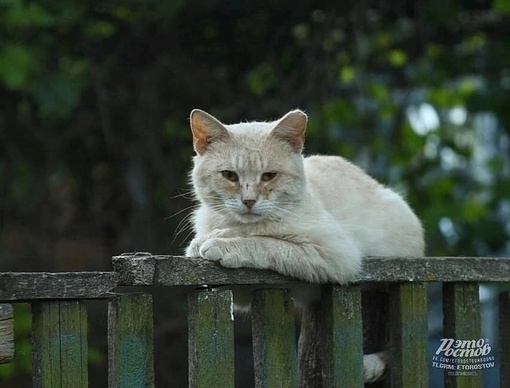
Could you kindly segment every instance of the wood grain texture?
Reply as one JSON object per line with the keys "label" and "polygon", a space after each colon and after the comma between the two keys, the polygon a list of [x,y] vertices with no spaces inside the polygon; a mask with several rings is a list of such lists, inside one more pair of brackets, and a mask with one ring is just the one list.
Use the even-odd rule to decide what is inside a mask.
{"label": "wood grain texture", "polygon": [[427,294],[425,285],[418,283],[403,283],[390,285],[390,353],[390,376],[391,386],[402,387],[428,388],[428,370],[427,347],[428,336],[427,317]]}
{"label": "wood grain texture", "polygon": [[251,304],[254,364],[255,387],[272,387],[291,388],[297,385],[297,365],[295,323],[293,302],[288,291],[283,289],[268,289],[266,290],[258,290],[253,293],[253,299]]}
{"label": "wood grain texture", "polygon": [[499,339],[500,353],[499,351],[500,359],[500,387],[505,388],[510,387],[510,292],[504,292],[500,294],[499,301]]}
{"label": "wood grain texture", "polygon": [[154,333],[152,296],[148,294],[122,294],[109,300],[108,315],[108,388],[123,388],[154,387]]}
{"label": "wood grain texture", "polygon": [[188,338],[189,344],[188,348],[189,382],[188,387],[193,388],[209,388],[213,387],[230,388],[235,387],[234,352],[234,332],[233,299],[232,290],[205,290],[189,295],[188,303],[189,307],[188,320]]}
{"label": "wood grain texture", "polygon": [[[119,273],[121,285],[145,285],[184,286],[206,284],[212,286],[232,284],[281,284],[298,283],[300,280],[283,276],[275,272],[244,268],[238,269],[228,269],[223,267],[218,263],[199,258],[192,258],[180,256],[154,255],[148,253],[138,254],[128,254],[113,257],[113,268]],[[363,262],[363,270],[353,283],[378,282],[476,282],[480,281],[489,282],[510,282],[510,259],[506,258],[458,257],[435,257],[413,258],[379,257],[366,257]]]}
{"label": "wood grain texture", "polygon": [[18,273],[10,272],[0,273],[0,301],[25,301],[45,299],[74,299],[103,298],[118,285],[118,274],[111,272],[63,272],[57,273],[35,272],[20,272]]}
{"label": "wood grain texture", "polygon": [[46,301],[33,303],[32,308],[32,345],[33,349],[32,354],[33,384],[34,388],[73,388],[88,387],[87,348],[87,318],[86,309],[80,301]]}
{"label": "wood grain texture", "polygon": [[4,364],[10,362],[14,355],[14,335],[13,326],[14,322],[12,305],[8,304],[0,304],[0,364]]}
{"label": "wood grain texture", "polygon": [[[444,338],[449,338],[457,340],[479,340],[481,338],[481,323],[479,293],[479,285],[476,283],[443,283],[443,304],[444,326]],[[445,369],[445,388],[482,388],[482,370],[476,370],[476,375],[464,376],[452,376]]]}
{"label": "wood grain texture", "polygon": [[323,317],[329,310],[329,317],[324,317],[324,322],[330,319],[331,323],[329,329],[331,333],[322,339],[324,348],[329,349],[330,357],[330,364],[323,365],[323,375],[331,377],[325,381],[325,386],[342,387],[363,387],[363,326],[361,321],[362,315],[361,293],[359,286],[349,287],[334,286],[336,287],[323,287],[322,300]]}

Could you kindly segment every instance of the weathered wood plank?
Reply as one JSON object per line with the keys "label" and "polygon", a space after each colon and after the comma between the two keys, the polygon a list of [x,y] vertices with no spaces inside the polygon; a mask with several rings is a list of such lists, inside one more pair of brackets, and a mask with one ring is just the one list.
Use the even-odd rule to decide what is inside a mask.
{"label": "weathered wood plank", "polygon": [[[231,284],[286,284],[299,282],[299,280],[283,276],[271,271],[267,271],[252,269],[231,269],[223,268],[220,264],[203,259],[178,256],[153,255],[146,253],[137,255],[127,254],[113,257],[113,266],[120,276],[120,285],[147,285],[180,286],[204,284],[212,286]],[[376,282],[444,282],[463,281],[506,282],[510,281],[510,260],[506,258],[452,257],[399,258],[389,257],[366,257],[364,261],[362,272],[353,283]]]}
{"label": "weathered wood plank", "polygon": [[297,365],[295,324],[293,303],[288,290],[280,289],[269,289],[265,290],[258,290],[253,293],[252,308],[252,324],[255,380],[255,387],[295,387],[297,383]]}
{"label": "weathered wood plank", "polygon": [[390,353],[391,357],[390,370],[390,376],[391,386],[400,387],[428,387],[428,371],[427,348],[428,335],[427,318],[427,296],[425,284],[416,283],[401,283],[391,285],[389,298],[390,302]]}
{"label": "weathered wood plank", "polygon": [[323,387],[323,364],[329,365],[331,361],[331,352],[329,352],[329,346],[325,351],[322,344],[327,341],[331,341],[332,335],[330,314],[326,314],[326,319],[324,319],[324,312],[323,308],[324,298],[320,301],[316,301],[305,306],[302,311],[301,324],[298,346],[298,375],[299,387]]}
{"label": "weathered wood plank", "polygon": [[13,310],[11,304],[0,304],[0,364],[4,364],[10,362],[14,355],[14,343],[13,320]]}
{"label": "weathered wood plank", "polygon": [[302,324],[299,342],[299,387],[363,387],[363,328],[361,320],[361,295],[359,287],[323,286],[321,300],[306,307],[303,313]]}
{"label": "weathered wood plank", "polygon": [[110,299],[108,309],[108,387],[112,388],[139,387],[154,387],[154,364],[153,319],[152,296],[148,294],[122,294]]}
{"label": "weathered wood plank", "polygon": [[113,272],[66,272],[56,273],[34,272],[8,272],[4,273],[0,273],[0,301],[26,301],[42,299],[73,299],[100,298],[104,297],[117,286],[119,275]]}
{"label": "weathered wood plank", "polygon": [[[479,294],[479,287],[478,283],[445,283],[443,286],[443,304],[444,326],[444,339],[473,341],[477,341],[481,339],[481,324]],[[445,388],[475,388],[482,387],[482,370],[466,370],[460,370],[445,370]],[[440,357],[452,358],[450,354],[440,353]],[[478,357],[458,357],[464,360],[480,358]],[[465,364],[455,363],[455,366],[459,365],[462,368],[470,363]]]}
{"label": "weathered wood plank", "polygon": [[207,290],[190,294],[188,301],[189,308],[188,317],[188,335],[189,347],[188,351],[189,365],[189,388],[208,388],[212,387],[233,388],[235,383],[234,356],[234,332],[233,299],[231,290]]}
{"label": "weathered wood plank", "polygon": [[85,307],[78,301],[53,301],[49,302],[37,302],[32,304],[32,341],[33,349],[32,354],[33,386],[37,388],[69,388],[88,387],[87,354],[88,347],[87,342],[87,316]]}
{"label": "weathered wood plank", "polygon": [[505,292],[500,294],[499,303],[499,330],[500,362],[500,387],[505,388],[510,387],[510,292]]}
{"label": "weathered wood plank", "polygon": [[330,348],[331,356],[331,362],[329,366],[325,365],[325,374],[333,377],[333,384],[330,386],[339,387],[363,387],[363,351],[363,334],[361,294],[359,286],[351,287],[344,287],[334,286],[332,290],[330,301],[325,298],[323,293],[326,304],[330,303],[330,307],[332,324],[332,342],[328,342],[323,345]]}

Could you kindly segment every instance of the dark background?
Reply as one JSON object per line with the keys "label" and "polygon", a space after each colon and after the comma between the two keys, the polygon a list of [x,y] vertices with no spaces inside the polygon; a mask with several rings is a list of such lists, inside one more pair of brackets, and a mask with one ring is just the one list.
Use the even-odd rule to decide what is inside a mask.
{"label": "dark background", "polygon": [[[193,153],[188,119],[191,108],[205,109],[225,122],[274,119],[295,108],[305,109],[310,118],[305,152],[339,154],[352,160],[380,180],[404,194],[422,220],[427,233],[428,255],[510,256],[510,0],[483,1],[258,1],[136,1],[86,2],[74,0],[8,1],[0,2],[0,271],[54,271],[111,270],[110,256],[129,251],[181,254],[190,231],[183,220],[190,210],[187,177]],[[156,309],[156,371],[158,386],[186,386],[185,292],[154,289]],[[31,385],[26,378],[30,365],[28,338],[29,316],[27,305],[18,305],[18,356],[14,364],[0,367],[0,380],[4,386]],[[91,382],[105,381],[105,307],[97,301],[90,308]]]}

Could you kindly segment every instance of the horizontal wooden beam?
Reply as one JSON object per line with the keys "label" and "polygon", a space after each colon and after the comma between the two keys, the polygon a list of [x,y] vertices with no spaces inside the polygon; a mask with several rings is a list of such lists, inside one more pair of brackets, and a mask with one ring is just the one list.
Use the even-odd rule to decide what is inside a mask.
{"label": "horizontal wooden beam", "polygon": [[61,272],[57,273],[35,272],[8,272],[4,273],[0,273],[0,301],[25,301],[45,299],[78,299],[101,298],[107,296],[109,292],[113,291],[118,284],[119,274],[112,272]]}
{"label": "horizontal wooden beam", "polygon": [[[64,272],[56,273],[34,272],[12,272],[0,273],[0,302],[40,300],[45,299],[88,299],[108,297],[119,286],[136,286],[143,285],[166,286],[215,286],[231,284],[289,284],[301,281],[270,271],[244,268],[238,269],[227,269],[217,263],[199,258],[190,258],[179,256],[155,255],[149,253],[137,254],[124,254],[113,258],[114,272]],[[382,282],[510,282],[510,258],[491,258],[465,257],[417,258],[368,257],[364,259],[363,271],[353,283]]]}
{"label": "horizontal wooden beam", "polygon": [[[203,285],[214,286],[230,284],[286,284],[299,282],[299,280],[283,276],[271,271],[252,269],[228,269],[223,267],[218,263],[199,258],[192,258],[180,256],[154,255],[147,253],[127,253],[113,258],[114,270],[120,274],[120,285],[143,285],[182,286]],[[458,257],[427,257],[421,258],[389,257],[366,257],[363,263],[363,270],[354,283],[379,282],[510,282],[510,258]]]}

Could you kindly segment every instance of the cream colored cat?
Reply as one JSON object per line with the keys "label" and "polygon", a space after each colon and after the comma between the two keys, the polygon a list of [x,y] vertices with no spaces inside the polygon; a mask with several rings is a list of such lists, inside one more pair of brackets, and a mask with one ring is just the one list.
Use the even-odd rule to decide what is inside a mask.
{"label": "cream colored cat", "polygon": [[248,122],[226,126],[202,110],[192,110],[191,125],[195,152],[194,167],[191,175],[195,193],[201,205],[194,214],[195,237],[185,252],[187,256],[198,256],[217,261],[228,268],[247,267],[269,269],[314,283],[335,283],[344,284],[354,279],[360,268],[363,256],[424,256],[424,240],[421,224],[404,200],[392,190],[381,185],[353,164],[338,156],[302,156],[307,118],[302,111],[294,110],[275,122]]}

